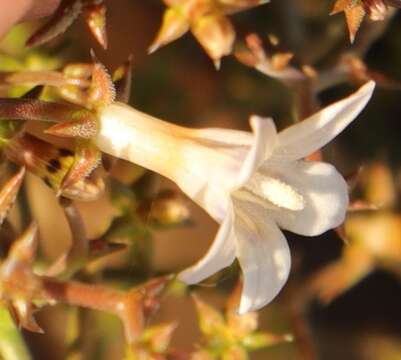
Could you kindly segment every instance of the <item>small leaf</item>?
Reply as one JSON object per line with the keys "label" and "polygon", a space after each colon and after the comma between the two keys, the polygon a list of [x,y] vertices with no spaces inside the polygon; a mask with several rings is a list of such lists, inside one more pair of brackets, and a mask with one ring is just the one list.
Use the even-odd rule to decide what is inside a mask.
{"label": "small leaf", "polygon": [[230,330],[235,337],[240,339],[255,331],[258,327],[258,312],[249,312],[245,314],[241,315],[238,314],[238,310],[240,302],[242,291],[242,282],[239,282],[230,296],[228,300],[227,305],[226,317],[228,326]]}
{"label": "small leaf", "polygon": [[163,16],[163,20],[162,25],[155,39],[150,46],[147,53],[152,53],[161,47],[166,45],[176,40],[185,34],[189,29],[189,21],[182,12],[175,8],[170,8],[165,11]]}
{"label": "small leaf", "polygon": [[89,119],[95,122],[95,115],[87,109],[69,104],[64,104],[53,102],[49,102],[35,99],[21,98],[0,98],[0,119],[31,120],[53,122],[58,122],[83,119]]}
{"label": "small leaf", "polygon": [[231,53],[235,37],[235,32],[231,22],[222,14],[217,12],[209,15],[202,16],[195,20],[191,27],[191,31],[210,57],[214,62],[217,69],[219,68],[220,60],[222,57]]}
{"label": "small leaf", "polygon": [[264,332],[258,332],[248,336],[243,339],[243,344],[246,349],[251,350],[256,350],[268,347],[274,346],[274,345],[286,342],[293,342],[293,337],[289,334],[281,335],[277,335]]}
{"label": "small leaf", "polygon": [[226,14],[231,14],[258,6],[265,4],[270,2],[270,0],[220,0],[219,5]]}
{"label": "small leaf", "polygon": [[33,272],[33,263],[36,256],[38,227],[36,223],[32,223],[25,231],[13,244],[6,259],[1,265],[0,269],[1,299],[6,302],[17,324],[28,330],[41,333],[42,329],[38,326],[33,316],[36,308],[32,303],[32,300],[39,296],[42,288],[42,281]]}
{"label": "small leaf", "polygon": [[246,351],[246,350],[239,346],[233,346],[231,347],[230,347],[226,350],[223,353],[221,357],[222,360],[248,360],[248,355]]}
{"label": "small leaf", "polygon": [[171,341],[172,336],[178,325],[179,324],[175,323],[164,324],[153,326],[145,330],[145,331],[141,337],[141,343],[145,344],[149,343],[149,350],[156,353],[163,354],[167,351]]}
{"label": "small leaf", "polygon": [[23,337],[19,330],[15,325],[11,316],[10,312],[4,307],[0,307],[0,352],[2,356],[6,359],[23,360],[33,360],[26,345]]}
{"label": "small leaf", "polygon": [[359,29],[366,14],[366,13],[365,9],[361,6],[356,6],[346,11],[345,12],[346,20],[349,31],[350,41],[352,43],[354,42],[356,34]]}
{"label": "small leaf", "polygon": [[203,334],[209,336],[213,336],[221,333],[225,326],[225,322],[223,316],[217,311],[214,308],[200,300],[199,298],[193,295],[193,299],[194,299],[197,310],[200,328]]}
{"label": "small leaf", "polygon": [[85,179],[100,163],[101,159],[101,153],[95,146],[88,142],[78,142],[75,147],[75,157],[74,162],[65,177],[64,177],[60,187],[60,191],[70,188],[78,182]]}
{"label": "small leaf", "polygon": [[5,268],[11,269],[9,268],[15,267],[11,263],[18,264],[18,265],[22,264],[25,266],[31,266],[35,259],[36,254],[37,246],[38,225],[33,221],[28,228],[24,232],[13,244],[11,248],[8,256],[6,260],[2,265],[2,271]]}
{"label": "small leaf", "polygon": [[114,72],[112,80],[113,80],[116,93],[116,101],[127,103],[129,102],[131,90],[132,80],[132,67],[133,57],[129,56],[128,60]]}
{"label": "small leaf", "polygon": [[12,302],[9,306],[10,313],[18,326],[32,332],[42,334],[44,333],[43,329],[39,326],[34,317],[34,313],[35,313],[37,309],[32,303],[18,299]]}
{"label": "small leaf", "polygon": [[57,191],[59,190],[61,183],[70,167],[72,166],[74,159],[74,155],[72,151],[65,149],[60,149],[51,144],[46,142],[26,133],[15,137],[6,144],[5,153],[8,159],[18,164],[27,168],[27,170],[40,177],[49,186]]}
{"label": "small leaf", "polygon": [[110,104],[114,101],[115,97],[115,92],[114,85],[110,76],[104,65],[97,61],[92,52],[92,57],[94,58],[94,62],[92,74],[92,79],[90,89],[89,87],[88,103],[90,106],[96,109],[104,107]]}
{"label": "small leaf", "polygon": [[95,117],[90,111],[83,110],[79,113],[75,113],[75,117],[76,119],[51,126],[45,130],[46,134],[62,137],[80,139],[90,139],[95,137],[98,131],[98,123]]}
{"label": "small leaf", "polygon": [[145,323],[145,319],[154,314],[155,311],[158,310],[160,303],[160,297],[167,285],[170,281],[171,277],[160,277],[152,280],[137,288],[135,288],[126,294],[123,301],[116,305],[116,312],[123,321],[125,330],[126,338],[129,343],[133,343],[137,341],[144,330]]}
{"label": "small leaf", "polygon": [[101,237],[103,238],[92,240],[89,243],[89,256],[90,260],[94,260],[104,256],[107,256],[116,252],[122,251],[127,249],[127,245],[122,243],[110,242],[105,238]]}
{"label": "small leaf", "polygon": [[90,0],[85,3],[83,11],[83,15],[88,26],[92,34],[98,42],[101,45],[103,49],[107,49],[108,43],[107,39],[106,20],[106,13],[107,7],[103,0]]}

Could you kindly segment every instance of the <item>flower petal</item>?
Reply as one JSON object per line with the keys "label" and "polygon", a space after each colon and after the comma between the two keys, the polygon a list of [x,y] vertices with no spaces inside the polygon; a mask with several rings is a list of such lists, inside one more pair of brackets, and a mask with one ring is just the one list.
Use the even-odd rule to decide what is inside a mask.
{"label": "flower petal", "polygon": [[270,157],[276,145],[277,139],[277,133],[275,125],[272,119],[259,117],[260,116],[253,115],[250,119],[250,124],[254,134],[254,141],[242,165],[239,176],[237,180],[237,186],[239,187],[246,183],[251,177],[259,166],[267,159]]}
{"label": "flower petal", "polygon": [[279,143],[274,152],[273,157],[278,159],[295,160],[300,159],[310,154],[324,146],[348,126],[365,107],[372,95],[375,85],[374,81],[369,81],[356,92],[350,96],[333,104],[328,106],[312,116],[290,127],[279,133],[278,138]]}
{"label": "flower petal", "polygon": [[290,186],[303,196],[304,200],[304,208],[298,211],[293,211],[280,207],[271,207],[267,211],[277,222],[280,227],[298,234],[309,236],[315,236],[339,225],[344,221],[348,204],[348,192],[347,185],[344,179],[332,165],[321,162],[298,161],[274,167],[274,174],[268,166],[265,165],[259,170],[268,176],[277,178]]}
{"label": "flower petal", "polygon": [[237,248],[237,253],[244,277],[243,291],[239,309],[240,314],[259,309],[271,301],[279,292],[287,280],[289,274],[291,263],[290,251],[286,240],[283,234],[276,224],[268,218],[264,216],[266,212],[262,206],[245,201],[234,199],[235,212],[234,227]]}
{"label": "flower petal", "polygon": [[231,208],[226,217],[220,226],[218,233],[206,255],[197,263],[191,267],[181,272],[178,276],[180,280],[188,284],[193,284],[202,281],[220,270],[232,264],[235,258],[235,243],[233,235],[232,222],[233,218]]}
{"label": "flower petal", "polygon": [[187,166],[185,173],[181,174],[180,178],[176,181],[182,190],[198,204],[206,210],[216,221],[221,222],[225,218],[227,211],[227,201],[229,193],[248,181],[257,169],[271,154],[275,146],[277,137],[275,125],[271,119],[252,116],[250,120],[254,135],[248,132],[242,131],[211,128],[207,129],[193,130],[191,137],[197,146],[187,146],[184,152]]}

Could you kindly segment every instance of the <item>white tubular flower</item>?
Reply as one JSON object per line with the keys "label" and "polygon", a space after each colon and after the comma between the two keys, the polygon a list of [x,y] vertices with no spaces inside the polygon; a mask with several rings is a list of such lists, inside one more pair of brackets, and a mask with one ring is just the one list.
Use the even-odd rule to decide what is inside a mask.
{"label": "white tubular flower", "polygon": [[290,269],[290,254],[287,242],[280,228],[304,235],[316,236],[343,223],[348,203],[347,184],[333,166],[322,162],[306,161],[302,159],[325,145],[341,132],[363,109],[371,97],[375,84],[370,81],[352,95],[325,108],[309,118],[286,129],[278,134],[271,119],[252,116],[250,122],[253,132],[218,129],[193,130],[170,124],[142,113],[123,104],[115,103],[104,109],[100,115],[100,130],[95,142],[102,151],[135,163],[166,176],[177,184],[182,190],[221,224],[215,240],[206,255],[195,265],[179,274],[180,279],[190,284],[198,282],[229,265],[238,257],[243,272],[244,286],[239,312],[243,313],[261,308],[274,298],[286,282]]}

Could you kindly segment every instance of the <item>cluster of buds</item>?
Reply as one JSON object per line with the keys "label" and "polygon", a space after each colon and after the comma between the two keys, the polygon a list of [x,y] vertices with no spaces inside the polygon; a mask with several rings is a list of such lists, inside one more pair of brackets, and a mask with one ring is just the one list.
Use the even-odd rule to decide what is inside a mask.
{"label": "cluster of buds", "polygon": [[164,0],[168,8],[165,12],[163,19],[163,23],[156,38],[150,47],[148,52],[153,52],[159,48],[183,36],[189,29],[213,61],[216,67],[219,68],[221,57],[231,54],[235,38],[235,31],[232,24],[225,15],[227,15],[263,4],[268,2],[269,0],[205,0]]}
{"label": "cluster of buds", "polygon": [[200,327],[203,337],[200,348],[193,356],[193,360],[235,359],[242,360],[248,359],[248,352],[292,341],[293,339],[290,334],[278,335],[267,332],[257,331],[259,322],[257,312],[252,312],[242,315],[238,315],[237,308],[241,299],[242,284],[238,283],[231,295],[227,301],[225,316],[211,306],[204,302],[197,296],[193,296],[198,314]]}

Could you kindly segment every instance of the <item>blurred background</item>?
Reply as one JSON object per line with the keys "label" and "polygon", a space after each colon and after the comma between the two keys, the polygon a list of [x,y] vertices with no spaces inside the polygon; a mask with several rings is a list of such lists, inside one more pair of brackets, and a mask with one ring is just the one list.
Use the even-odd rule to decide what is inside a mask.
{"label": "blurred background", "polygon": [[[341,231],[330,231],[318,237],[308,238],[286,233],[292,251],[293,267],[288,284],[274,301],[260,312],[260,330],[278,334],[293,334],[294,342],[279,344],[250,353],[249,359],[303,359],[390,360],[401,359],[401,218],[400,213],[401,167],[401,41],[401,15],[391,10],[384,22],[364,21],[354,44],[350,44],[343,14],[329,16],[335,0],[274,0],[267,4],[230,16],[237,34],[235,52],[246,51],[245,36],[255,32],[263,41],[267,54],[293,52],[292,66],[319,74],[335,67],[344,55],[352,53],[364,64],[363,76],[358,73],[319,92],[313,100],[315,110],[352,92],[366,78],[374,78],[379,82],[372,101],[352,125],[323,150],[323,158],[332,163],[352,182],[352,208]],[[190,33],[150,55],[146,53],[159,28],[165,7],[161,1],[109,0],[107,4],[109,48],[106,52],[94,42],[82,20],[78,20],[64,35],[38,50],[28,52],[20,46],[37,24],[25,24],[15,29],[1,44],[4,68],[7,57],[19,59],[32,68],[44,62],[55,69],[72,62],[90,62],[90,48],[111,73],[133,54],[133,74],[130,104],[140,110],[171,122],[193,127],[221,127],[247,129],[249,116],[255,114],[272,117],[280,130],[309,112],[300,105],[299,94],[291,86],[241,63],[234,55],[224,57],[219,72]],[[102,269],[102,281],[130,286],[150,276],[176,272],[197,261],[208,250],[217,230],[217,224],[187,198],[183,200],[190,213],[190,220],[179,226],[131,228],[126,223],[119,227],[113,221],[120,215],[112,199],[116,188],[108,184],[105,195],[95,202],[77,203],[90,239],[97,238],[115,226],[114,237],[130,238],[135,244],[128,253],[115,254],[87,269],[87,277]],[[26,180],[27,199],[40,228],[40,255],[49,262],[58,258],[71,241],[68,225],[52,190],[31,173]],[[36,317],[46,334],[23,333],[36,359],[68,359],[64,345],[71,309],[58,305],[41,310]],[[178,321],[178,326],[172,338],[173,346],[180,349],[192,349],[200,334],[195,307],[190,297],[177,295],[188,290],[176,288],[163,299],[160,310],[150,323]],[[85,316],[90,326],[85,330],[88,339],[85,359],[119,359],[124,357],[123,332],[118,319],[89,310]],[[168,189],[179,192],[172,183],[154,174],[147,173],[120,160],[113,171],[114,177],[138,194],[144,188],[153,193]],[[238,277],[238,265],[190,289],[203,300],[221,311]],[[273,36],[280,41],[273,47],[268,39]]]}

